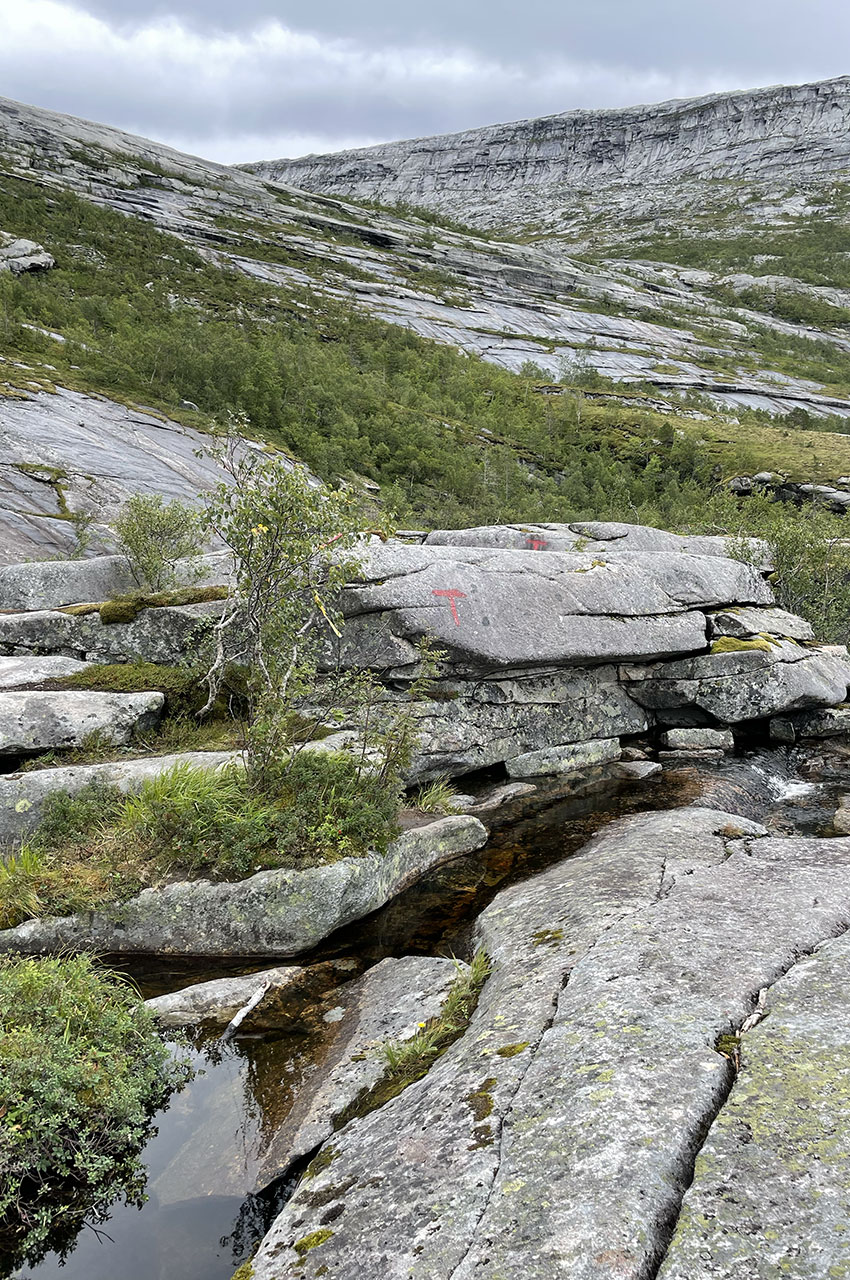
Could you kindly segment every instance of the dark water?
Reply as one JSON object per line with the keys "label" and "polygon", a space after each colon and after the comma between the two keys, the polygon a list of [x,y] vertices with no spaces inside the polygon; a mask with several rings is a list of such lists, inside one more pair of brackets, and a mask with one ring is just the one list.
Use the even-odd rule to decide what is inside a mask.
{"label": "dark water", "polygon": [[[291,1106],[302,1079],[321,1057],[322,1041],[313,1022],[271,1036],[239,1038],[223,1047],[217,1040],[191,1050],[199,1074],[155,1119],[157,1132],[145,1149],[148,1201],[141,1210],[118,1205],[101,1231],[85,1230],[64,1265],[54,1256],[16,1275],[34,1280],[229,1280],[240,1261],[252,1252],[277,1207],[256,1194],[258,1175],[275,1132]],[[599,780],[573,784],[557,793],[540,792],[503,816],[487,847],[432,874],[381,910],[332,936],[310,956],[298,958],[301,965],[356,956],[358,971],[387,957],[410,953],[469,956],[472,923],[500,888],[536,873],[577,851],[598,830],[619,815],[703,802],[758,818],[779,833],[829,834],[829,821],[841,794],[850,789],[850,760],[841,757],[824,764],[775,752],[740,760],[669,769],[648,782],[622,784]],[[113,958],[110,962],[133,975],[146,997],[233,972],[250,973],[270,966],[269,961]]]}
{"label": "dark water", "polygon": [[155,1119],[156,1132],[144,1151],[148,1201],[141,1209],[116,1205],[106,1225],[96,1230],[85,1228],[64,1266],[52,1255],[39,1265],[21,1270],[15,1276],[69,1280],[229,1280],[240,1261],[250,1254],[274,1215],[274,1202],[251,1194],[275,1132],[289,1109],[305,1070],[312,1062],[314,1048],[307,1034],[296,1036],[237,1039],[223,1048],[218,1042],[189,1050],[197,1075]]}

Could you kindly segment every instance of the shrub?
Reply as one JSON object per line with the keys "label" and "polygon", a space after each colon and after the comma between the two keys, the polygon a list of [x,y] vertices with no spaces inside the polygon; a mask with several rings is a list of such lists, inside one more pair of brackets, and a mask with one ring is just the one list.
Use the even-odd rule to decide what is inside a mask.
{"label": "shrub", "polygon": [[83,1223],[103,1221],[111,1204],[119,1197],[136,1206],[144,1200],[144,1168],[137,1156],[150,1131],[150,1114],[189,1078],[184,1061],[172,1058],[155,1030],[153,1019],[130,986],[96,967],[89,957],[65,960],[0,959],[0,1095],[4,1117],[0,1133],[0,1270],[38,1262],[50,1248],[66,1255]]}
{"label": "shrub", "polygon": [[850,550],[847,545],[847,517],[837,517],[812,504],[799,509],[764,497],[753,496],[742,505],[737,533],[731,547],[733,555],[747,562],[758,564],[761,558],[751,542],[754,537],[763,539],[770,545],[775,569],[770,581],[780,606],[807,619],[820,640],[846,644],[850,639]]}
{"label": "shrub", "polygon": [[116,520],[115,528],[119,549],[127,558],[133,575],[141,588],[152,591],[160,591],[176,582],[176,561],[196,554],[200,538],[201,522],[198,513],[176,500],[166,503],[160,494],[131,496]]}

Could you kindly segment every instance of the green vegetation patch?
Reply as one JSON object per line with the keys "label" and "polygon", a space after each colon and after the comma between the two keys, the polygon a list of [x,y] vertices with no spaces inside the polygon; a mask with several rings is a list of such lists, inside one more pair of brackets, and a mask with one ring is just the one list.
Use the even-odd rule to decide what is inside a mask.
{"label": "green vegetation patch", "polygon": [[144,888],[170,881],[200,877],[236,881],[264,869],[309,866],[364,854],[370,849],[384,851],[397,831],[399,792],[396,784],[358,767],[356,759],[346,754],[301,752],[277,767],[276,782],[260,793],[244,770],[234,766],[217,772],[181,763],[146,781],[130,796],[101,782],[91,782],[74,795],[57,791],[46,798],[40,824],[19,850],[0,865],[0,927],[8,928],[35,916],[61,916],[128,899]]}
{"label": "green vegetation patch", "polygon": [[315,1248],[319,1247],[333,1237],[334,1233],[330,1228],[321,1228],[305,1236],[294,1242],[293,1247],[303,1263],[306,1259],[306,1255]]}
{"label": "green vegetation patch", "polygon": [[0,959],[0,1270],[35,1264],[52,1248],[67,1254],[84,1223],[104,1222],[111,1204],[120,1196],[136,1206],[143,1201],[145,1173],[138,1154],[150,1131],[150,1115],[189,1077],[186,1065],[170,1056],[140,998],[128,984],[97,968],[89,957],[69,959]]}
{"label": "green vegetation patch", "polygon": [[529,1047],[529,1042],[523,1042],[504,1046],[496,1050],[497,1055],[503,1058],[511,1058],[518,1055]]}
{"label": "green vegetation patch", "polygon": [[710,651],[713,655],[727,653],[760,651],[770,653],[774,647],[767,639],[760,636],[749,639],[742,639],[731,637],[721,637],[712,642]]}
{"label": "green vegetation patch", "polygon": [[225,600],[228,596],[228,589],[224,586],[193,587],[189,586],[166,591],[154,592],[133,592],[103,603],[98,607],[102,624],[125,623],[132,623],[144,609],[181,606]]}

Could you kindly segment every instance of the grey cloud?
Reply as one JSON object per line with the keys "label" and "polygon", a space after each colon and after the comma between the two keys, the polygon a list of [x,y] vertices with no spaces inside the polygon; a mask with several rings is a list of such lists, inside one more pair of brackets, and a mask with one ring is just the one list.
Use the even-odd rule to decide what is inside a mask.
{"label": "grey cloud", "polygon": [[[256,0],[158,0],[158,9],[147,0],[77,0],[80,22],[68,10],[70,41],[0,44],[0,79],[4,94],[123,127],[167,141],[191,140],[195,149],[216,159],[256,159],[298,153],[299,138],[324,151],[374,140],[424,135],[581,107],[617,106],[721,89],[841,74],[840,58],[850,36],[850,12],[836,0],[754,0],[697,5],[675,0],[598,0],[594,3],[548,0],[433,0],[411,6],[397,0],[360,0],[356,3]],[[251,151],[240,151],[240,139],[250,139]]]}
{"label": "grey cloud", "polygon": [[227,0],[145,0],[88,0],[86,7],[104,17],[133,24],[149,20],[152,14],[176,13],[200,30],[239,30],[259,21],[274,19],[298,29],[378,43],[428,44],[443,47],[461,46],[508,58],[557,54],[570,59],[628,66],[711,68],[788,76],[810,63],[812,77],[840,72],[819,69],[841,61],[850,35],[850,9],[839,0],[712,0],[712,4],[677,0],[489,0],[429,0],[425,4],[391,0],[243,0],[238,6]]}

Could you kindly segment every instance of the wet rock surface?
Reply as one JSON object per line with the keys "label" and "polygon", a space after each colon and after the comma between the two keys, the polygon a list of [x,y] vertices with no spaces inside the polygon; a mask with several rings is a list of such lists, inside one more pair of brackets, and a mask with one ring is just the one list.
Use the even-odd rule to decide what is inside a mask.
{"label": "wet rock surface", "polygon": [[324,1020],[337,1030],[313,1072],[306,1076],[293,1107],[271,1144],[257,1181],[258,1188],[277,1179],[293,1165],[332,1136],[336,1121],[384,1077],[388,1067],[381,1048],[388,1042],[409,1042],[429,1019],[437,1017],[453,983],[466,966],[446,958],[409,956],[397,959],[388,957],[372,968],[361,978],[335,990],[328,999]]}
{"label": "wet rock surface", "polygon": [[[183,1027],[211,1023],[223,1029],[247,1006],[252,1005],[252,1028],[264,1025],[256,1011],[261,1003],[264,1007],[264,1014],[272,1017],[271,1026],[280,1026],[280,997],[304,980],[304,970],[296,966],[271,969],[243,977],[219,978],[147,1000],[146,1005],[162,1025],[168,1027]],[[269,1014],[269,1006],[274,1006],[275,1014]]]}

